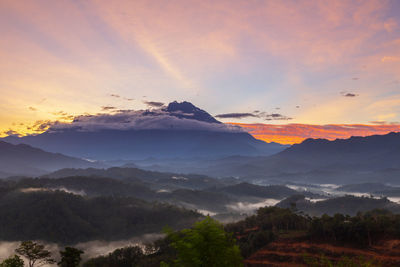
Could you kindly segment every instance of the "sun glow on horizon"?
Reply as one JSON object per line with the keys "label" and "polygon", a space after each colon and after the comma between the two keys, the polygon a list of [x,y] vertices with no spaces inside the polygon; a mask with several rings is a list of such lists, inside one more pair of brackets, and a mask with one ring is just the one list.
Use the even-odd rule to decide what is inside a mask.
{"label": "sun glow on horizon", "polygon": [[318,138],[331,140],[340,139],[346,139],[355,136],[361,136],[380,135],[387,134],[391,132],[400,132],[400,124],[388,125],[374,125],[352,124],[342,124],[320,125],[296,124],[277,125],[269,124],[255,124],[229,123],[231,124],[240,126],[257,139],[267,142],[273,142],[292,145],[293,144],[300,143],[306,139],[311,138],[318,139]]}

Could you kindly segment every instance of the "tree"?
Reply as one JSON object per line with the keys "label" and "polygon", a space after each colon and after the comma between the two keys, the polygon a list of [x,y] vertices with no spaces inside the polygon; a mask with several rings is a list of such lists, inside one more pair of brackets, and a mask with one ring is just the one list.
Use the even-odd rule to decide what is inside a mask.
{"label": "tree", "polygon": [[[186,229],[175,233],[170,230],[167,230],[168,237],[171,241],[171,245],[177,250],[177,258],[172,264],[172,266],[213,267],[231,267],[242,266],[242,259],[239,248],[236,244],[236,242],[232,235],[225,232],[222,225],[209,217],[200,222],[197,222],[192,229]],[[170,266],[164,262],[162,266]]]}
{"label": "tree", "polygon": [[148,266],[140,263],[144,256],[142,249],[138,246],[128,246],[130,247],[121,248],[117,249],[111,253],[106,256],[102,256],[95,258],[91,259],[83,264],[84,267],[102,267],[115,266],[121,267],[144,266]]}
{"label": "tree", "polygon": [[51,258],[51,254],[49,250],[44,249],[44,245],[36,243],[32,241],[23,241],[17,249],[15,250],[17,254],[18,254],[28,259],[28,263],[29,267],[34,267],[36,263],[37,265],[38,263],[40,267],[41,266],[45,264],[51,264],[55,263],[55,260]]}
{"label": "tree", "polygon": [[12,256],[14,257],[10,257],[6,259],[1,263],[0,262],[0,267],[24,267],[24,264],[23,260],[17,255]]}
{"label": "tree", "polygon": [[66,267],[78,267],[81,261],[81,254],[85,253],[81,250],[71,247],[65,247],[64,251],[60,251],[61,259],[60,263],[59,261],[58,264],[59,266]]}

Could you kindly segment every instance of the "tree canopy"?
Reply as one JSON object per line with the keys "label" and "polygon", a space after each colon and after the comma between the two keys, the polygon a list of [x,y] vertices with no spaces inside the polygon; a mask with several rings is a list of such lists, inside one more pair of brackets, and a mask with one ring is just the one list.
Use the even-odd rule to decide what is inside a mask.
{"label": "tree canopy", "polygon": [[81,261],[81,254],[85,253],[81,250],[71,247],[65,247],[64,251],[60,251],[61,261],[59,262],[58,263],[59,266],[64,267],[78,267]]}
{"label": "tree canopy", "polygon": [[0,267],[24,267],[24,261],[17,255],[13,255],[15,256],[11,256],[3,261],[4,262],[0,263]]}
{"label": "tree canopy", "polygon": [[242,259],[239,248],[236,244],[236,242],[232,235],[224,231],[223,225],[207,216],[203,221],[195,223],[194,227],[190,229],[186,229],[179,232],[173,232],[167,229],[168,237],[171,241],[171,246],[175,248],[177,252],[177,258],[171,264],[163,263],[164,266],[173,266],[212,267],[229,267],[242,266]]}
{"label": "tree canopy", "polygon": [[37,264],[51,264],[55,263],[55,260],[51,258],[51,254],[50,251],[46,250],[44,247],[44,245],[36,243],[32,241],[23,241],[20,245],[15,251],[20,255],[23,256],[28,259],[28,263],[29,267],[34,267],[36,263]]}

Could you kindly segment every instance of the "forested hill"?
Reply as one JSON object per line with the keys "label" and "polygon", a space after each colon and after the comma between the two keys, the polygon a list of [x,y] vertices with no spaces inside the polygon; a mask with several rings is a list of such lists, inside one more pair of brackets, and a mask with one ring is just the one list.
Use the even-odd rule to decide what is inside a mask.
{"label": "forested hill", "polygon": [[197,213],[166,204],[150,203],[130,197],[101,197],[89,198],[59,191],[52,192],[39,190],[35,192],[19,192],[15,191],[1,194],[0,203],[0,240],[16,241],[21,240],[42,240],[68,244],[84,241],[97,240],[125,240],[135,236],[147,233],[160,233],[163,227],[168,225],[176,229],[190,226],[194,222],[203,216]]}

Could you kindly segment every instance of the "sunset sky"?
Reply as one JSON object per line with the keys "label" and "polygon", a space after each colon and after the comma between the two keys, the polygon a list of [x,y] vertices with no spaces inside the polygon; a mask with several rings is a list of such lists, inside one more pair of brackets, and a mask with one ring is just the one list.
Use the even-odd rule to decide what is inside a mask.
{"label": "sunset sky", "polygon": [[149,107],[149,102],[189,101],[225,122],[240,123],[254,135],[264,140],[295,144],[308,137],[331,138],[344,138],[354,135],[366,135],[400,130],[400,1],[302,1],[200,0],[157,1],[35,0],[0,0],[0,136],[12,133],[38,133],[38,126],[56,120],[69,121],[76,115],[109,112],[113,109],[143,109]]}

